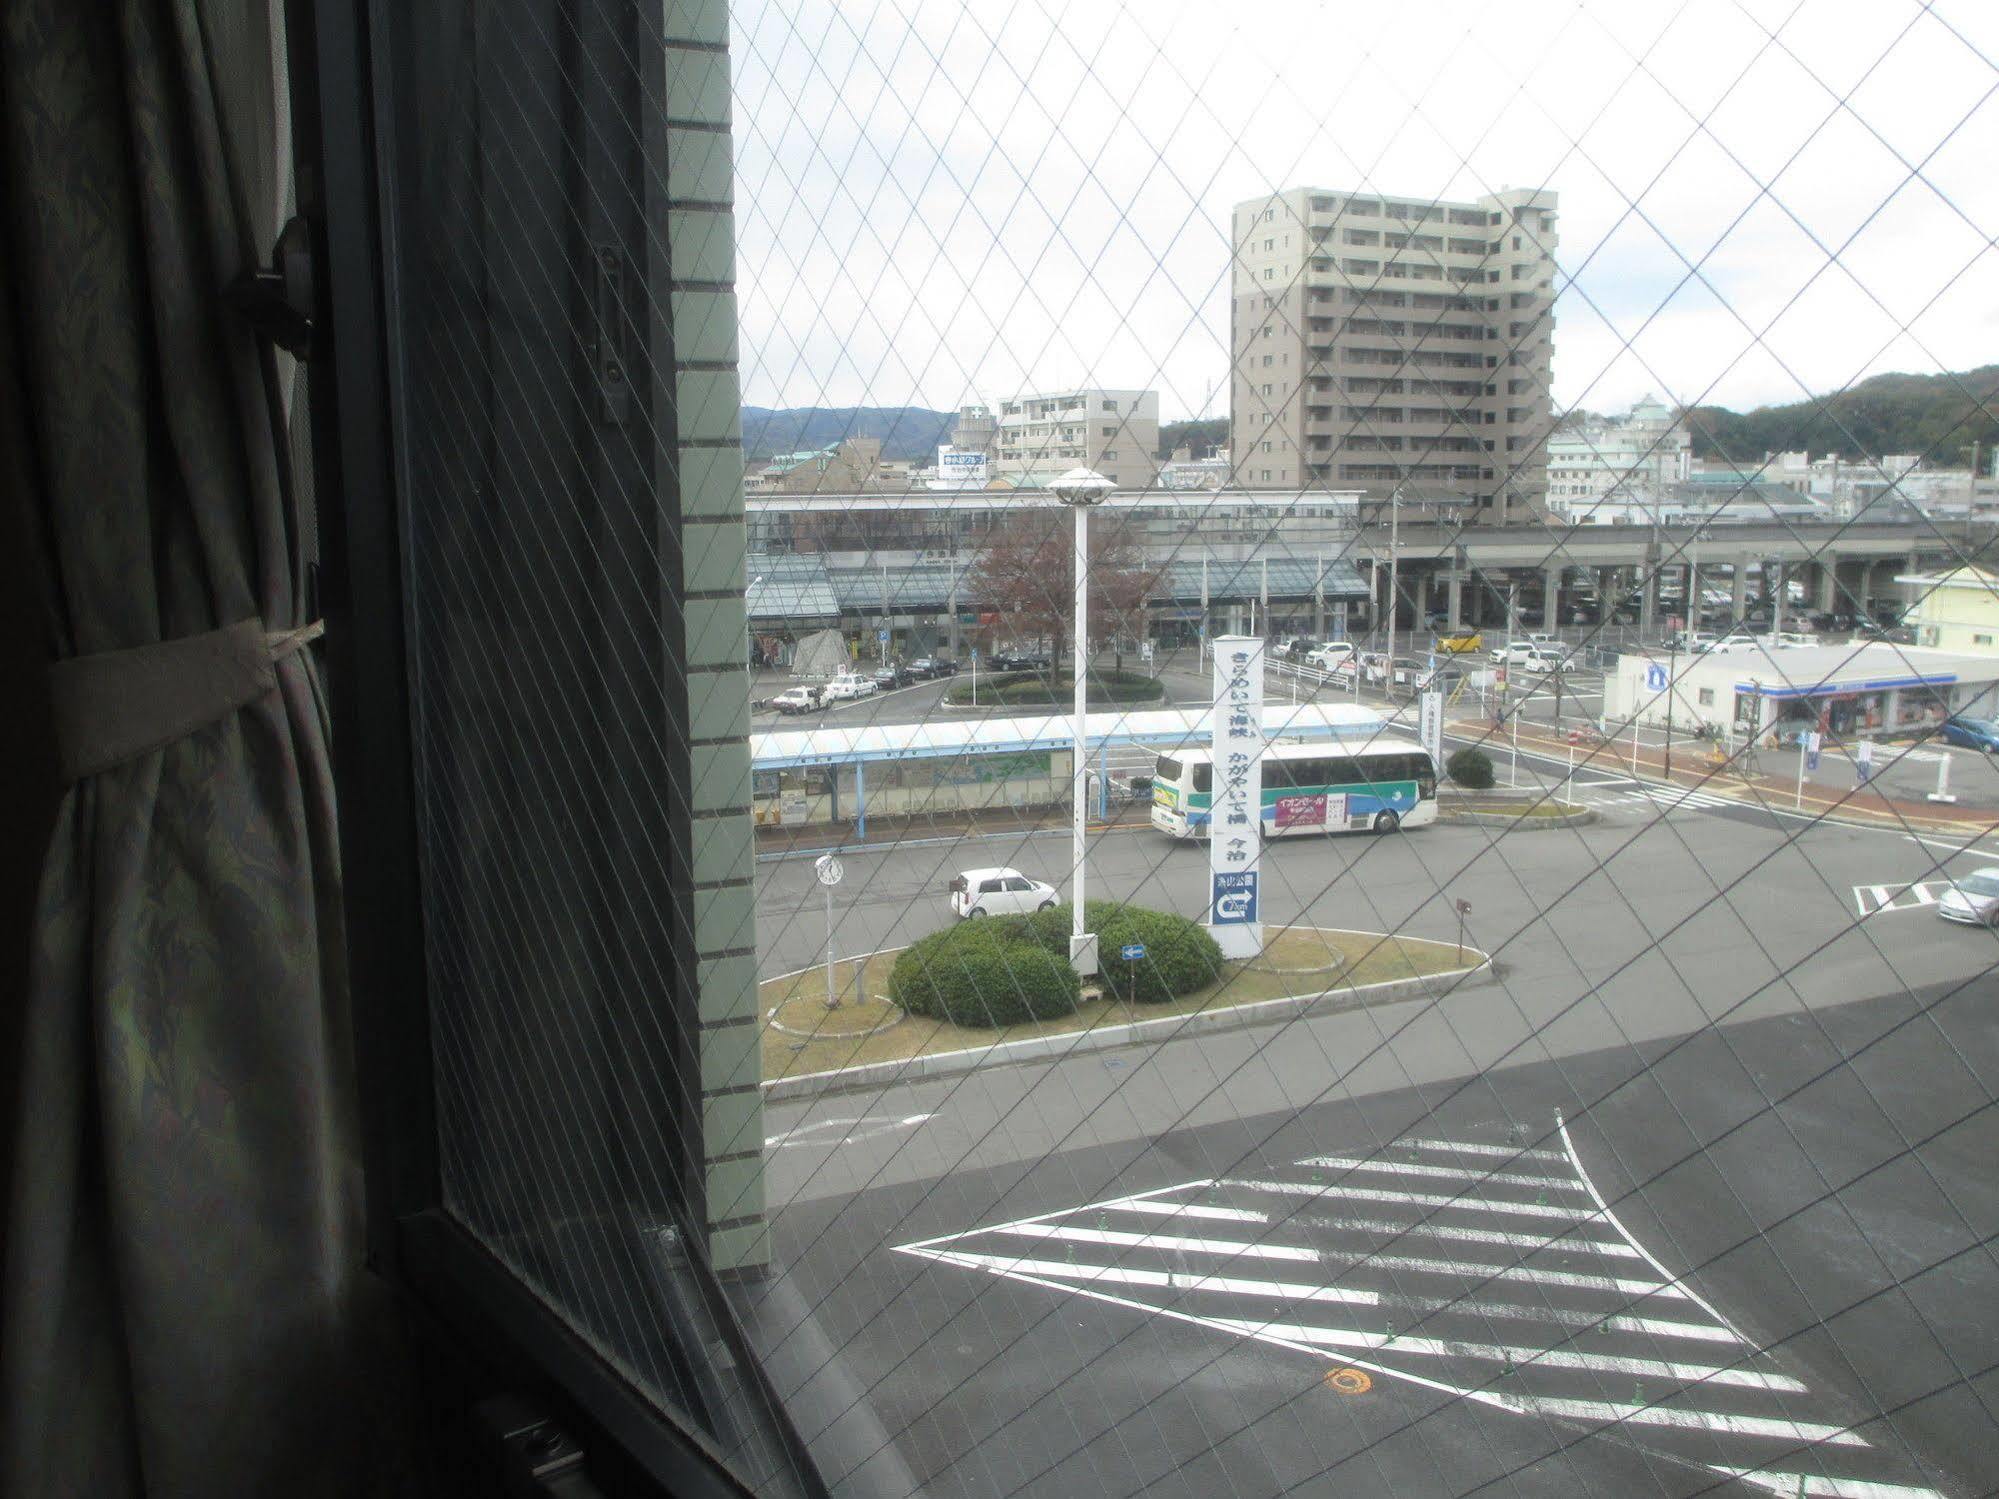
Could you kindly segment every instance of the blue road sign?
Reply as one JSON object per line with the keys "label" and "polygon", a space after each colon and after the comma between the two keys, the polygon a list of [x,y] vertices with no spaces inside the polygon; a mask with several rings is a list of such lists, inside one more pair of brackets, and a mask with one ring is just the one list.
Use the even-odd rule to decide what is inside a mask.
{"label": "blue road sign", "polygon": [[1648,664],[1645,674],[1645,684],[1648,691],[1664,691],[1668,684],[1668,674],[1665,666],[1655,662]]}
{"label": "blue road sign", "polygon": [[1258,872],[1253,871],[1214,872],[1211,889],[1212,924],[1249,924],[1257,921]]}
{"label": "blue road sign", "polygon": [[1146,949],[1143,944],[1132,943],[1121,946],[1120,953],[1121,958],[1128,962],[1135,962],[1144,958]]}

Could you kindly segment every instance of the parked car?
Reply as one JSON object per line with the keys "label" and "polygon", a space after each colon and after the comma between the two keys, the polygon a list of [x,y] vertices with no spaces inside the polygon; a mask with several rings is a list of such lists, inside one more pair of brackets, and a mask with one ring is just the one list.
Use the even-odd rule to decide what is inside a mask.
{"label": "parked car", "polygon": [[1416,682],[1418,690],[1427,691],[1433,689],[1448,692],[1455,690],[1466,678],[1464,670],[1456,664],[1445,662],[1423,673]]}
{"label": "parked car", "polygon": [[1053,886],[1032,879],[1011,868],[983,868],[963,871],[951,880],[949,900],[952,912],[961,919],[994,915],[1026,914],[1055,905],[1059,897]]}
{"label": "parked car", "polygon": [[960,668],[955,659],[940,655],[930,655],[917,658],[909,663],[909,669],[922,679],[933,679],[957,675]]}
{"label": "parked car", "polygon": [[1942,739],[1948,744],[1981,750],[1989,754],[1999,753],[1999,723],[1989,720],[1954,716],[1946,720],[1942,728]]}
{"label": "parked car", "polygon": [[1574,669],[1577,663],[1558,647],[1550,645],[1540,645],[1532,647],[1517,663],[1524,671],[1546,673],[1564,673]]}
{"label": "parked car", "polygon": [[1047,657],[1019,653],[1002,652],[993,654],[990,664],[994,671],[1042,670],[1048,666]]}
{"label": "parked car", "polygon": [[1695,654],[1721,654],[1745,652],[1756,648],[1759,642],[1749,634],[1737,633],[1710,640],[1702,646],[1696,647]]}
{"label": "parked car", "polygon": [[1949,888],[1937,902],[1936,909],[1942,919],[1963,923],[1991,926],[1999,921],[1999,867],[1984,867],[1966,875],[1953,878]]}
{"label": "parked car", "polygon": [[1793,649],[1815,647],[1819,642],[1815,636],[1806,632],[1785,631],[1774,634],[1768,641],[1770,648]]}
{"label": "parked car", "polygon": [[1362,652],[1355,658],[1362,681],[1370,684],[1381,685],[1387,682],[1390,670],[1389,659],[1383,652]]}
{"label": "parked car", "polygon": [[1438,636],[1436,644],[1438,652],[1449,654],[1473,654],[1485,648],[1482,634],[1476,630],[1462,629],[1455,633],[1443,633]]}
{"label": "parked car", "polygon": [[800,685],[788,689],[772,700],[771,706],[780,714],[793,715],[815,711],[822,706],[822,695],[819,688],[809,685]]}
{"label": "parked car", "polygon": [[1489,659],[1494,666],[1525,665],[1541,647],[1529,640],[1520,639],[1507,642],[1490,650]]}
{"label": "parked car", "polygon": [[882,667],[869,675],[877,691],[889,691],[908,685],[919,679],[906,665],[898,663]]}
{"label": "parked car", "polygon": [[1337,671],[1340,662],[1350,660],[1356,653],[1356,647],[1349,641],[1333,641],[1315,646],[1305,657],[1307,664],[1326,671]]}
{"label": "parked car", "polygon": [[853,673],[844,673],[833,678],[824,686],[823,697],[825,703],[852,701],[874,694],[878,689],[873,679]]}

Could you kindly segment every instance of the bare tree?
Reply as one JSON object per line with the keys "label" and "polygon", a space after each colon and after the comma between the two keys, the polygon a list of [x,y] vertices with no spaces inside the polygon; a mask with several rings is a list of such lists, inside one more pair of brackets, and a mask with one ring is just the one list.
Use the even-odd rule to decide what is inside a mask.
{"label": "bare tree", "polygon": [[[1074,593],[1072,519],[1066,511],[1051,509],[1016,513],[1000,526],[968,572],[968,592],[983,608],[997,616],[1000,628],[1015,640],[1046,640],[1052,661],[1059,662],[1070,630]],[[1123,668],[1123,641],[1143,631],[1147,604],[1157,584],[1158,570],[1148,566],[1137,534],[1121,518],[1099,517],[1094,520],[1089,546],[1089,603],[1092,640],[1111,644],[1119,673]]]}

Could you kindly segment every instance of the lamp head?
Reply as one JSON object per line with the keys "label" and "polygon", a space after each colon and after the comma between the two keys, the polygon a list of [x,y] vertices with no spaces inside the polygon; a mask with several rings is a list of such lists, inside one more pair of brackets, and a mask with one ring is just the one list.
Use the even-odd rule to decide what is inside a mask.
{"label": "lamp head", "polygon": [[1048,488],[1064,503],[1071,506],[1084,507],[1097,505],[1117,487],[1112,480],[1088,468],[1079,467],[1063,474],[1052,482]]}

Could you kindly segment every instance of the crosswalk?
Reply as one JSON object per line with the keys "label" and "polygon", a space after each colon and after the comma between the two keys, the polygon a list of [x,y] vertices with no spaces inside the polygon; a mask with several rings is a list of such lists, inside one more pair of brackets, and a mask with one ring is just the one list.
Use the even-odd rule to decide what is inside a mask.
{"label": "crosswalk", "polygon": [[910,1256],[1204,1327],[1223,1337],[1253,1341],[1307,1359],[1396,1379],[1512,1414],[1613,1436],[1657,1456],[1774,1493],[1901,1499],[1942,1499],[1901,1454],[1879,1447],[1841,1418],[1846,1413],[1748,1341],[1726,1317],[1633,1238],[1599,1195],[1560,1125],[1549,1147],[1525,1148],[1465,1139],[1405,1138],[1370,1154],[1314,1156],[1272,1173],[1200,1180],[897,1247]]}
{"label": "crosswalk", "polygon": [[1685,811],[1708,811],[1738,807],[1739,803],[1727,797],[1691,788],[1651,785],[1633,781],[1579,783],[1575,789],[1575,796],[1585,804],[1604,809],[1622,810],[1637,809],[1656,816]]}
{"label": "crosswalk", "polygon": [[1952,884],[1946,879],[1906,883],[1859,885],[1852,887],[1857,914],[1862,917],[1881,912],[1906,911],[1934,906]]}

